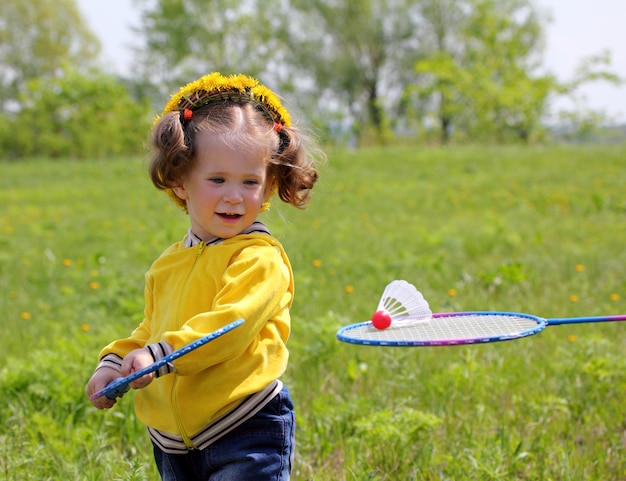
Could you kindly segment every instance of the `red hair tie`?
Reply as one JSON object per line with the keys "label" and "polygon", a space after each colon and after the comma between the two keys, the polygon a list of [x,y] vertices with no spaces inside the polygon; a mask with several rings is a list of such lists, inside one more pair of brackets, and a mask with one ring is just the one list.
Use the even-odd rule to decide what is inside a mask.
{"label": "red hair tie", "polygon": [[274,129],[276,133],[280,133],[282,129],[282,124],[278,122],[274,122]]}
{"label": "red hair tie", "polygon": [[188,121],[192,119],[193,114],[192,110],[188,109],[184,109],[183,112],[183,119],[184,121]]}

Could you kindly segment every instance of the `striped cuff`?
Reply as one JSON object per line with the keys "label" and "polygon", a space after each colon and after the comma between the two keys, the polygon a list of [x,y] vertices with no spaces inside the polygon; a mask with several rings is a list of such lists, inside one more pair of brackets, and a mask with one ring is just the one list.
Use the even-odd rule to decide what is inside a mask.
{"label": "striped cuff", "polygon": [[[154,362],[155,362],[172,353],[173,349],[171,345],[164,341],[148,345],[144,348],[150,353],[152,357]],[[168,374],[176,372],[174,365],[171,362],[166,364],[159,369],[155,373],[156,377],[159,377]]]}
{"label": "striped cuff", "polygon": [[100,361],[95,370],[96,371],[101,368],[106,367],[114,369],[119,372],[121,371],[122,358],[116,354],[111,353],[102,357]]}

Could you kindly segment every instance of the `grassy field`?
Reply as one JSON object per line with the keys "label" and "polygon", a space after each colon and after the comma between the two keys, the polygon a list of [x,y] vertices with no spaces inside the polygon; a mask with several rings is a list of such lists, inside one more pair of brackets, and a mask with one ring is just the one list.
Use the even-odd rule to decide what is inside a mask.
{"label": "grassy field", "polygon": [[[334,333],[343,325],[368,319],[385,285],[393,279],[408,279],[424,293],[434,311],[467,310],[501,310],[527,312],[549,317],[626,314],[626,147],[571,147],[414,149],[400,148],[330,153],[312,203],[304,213],[276,203],[264,219],[289,252],[297,276],[290,365],[285,381],[290,387],[298,410],[297,456],[293,480],[626,480],[626,323],[552,327],[529,339],[487,345],[443,348],[373,348],[338,343]],[[83,391],[103,344],[126,335],[142,318],[143,274],[155,257],[186,232],[187,218],[150,185],[141,159],[123,159],[103,162],[37,161],[0,164],[0,480],[157,480],[147,435],[134,416],[129,395],[111,411],[99,412],[91,407]]]}

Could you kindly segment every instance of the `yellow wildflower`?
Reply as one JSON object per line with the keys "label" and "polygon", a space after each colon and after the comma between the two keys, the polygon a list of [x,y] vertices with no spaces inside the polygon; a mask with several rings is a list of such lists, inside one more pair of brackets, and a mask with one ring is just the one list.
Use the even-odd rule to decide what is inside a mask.
{"label": "yellow wildflower", "polygon": [[213,72],[184,86],[175,94],[171,98],[165,106],[162,116],[173,111],[201,106],[207,103],[207,98],[221,98],[248,101],[258,103],[267,109],[274,120],[286,126],[291,126],[290,115],[282,105],[277,95],[268,88],[259,84],[258,80],[241,74],[228,76],[223,76],[217,72]]}

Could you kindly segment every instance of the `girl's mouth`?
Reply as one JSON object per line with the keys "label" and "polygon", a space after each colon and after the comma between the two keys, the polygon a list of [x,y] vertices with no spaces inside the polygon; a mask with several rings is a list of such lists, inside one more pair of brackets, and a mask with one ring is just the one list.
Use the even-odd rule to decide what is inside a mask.
{"label": "girl's mouth", "polygon": [[217,215],[221,218],[225,220],[233,221],[234,220],[238,220],[238,219],[243,216],[241,214],[225,213],[218,213]]}

